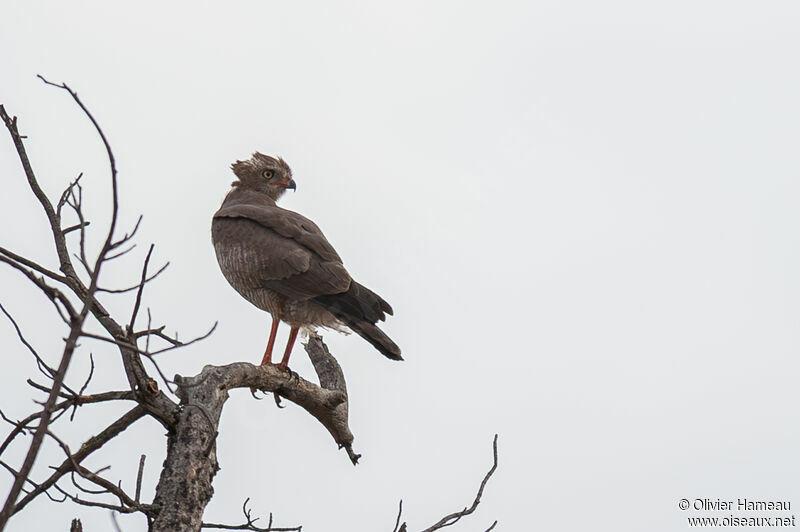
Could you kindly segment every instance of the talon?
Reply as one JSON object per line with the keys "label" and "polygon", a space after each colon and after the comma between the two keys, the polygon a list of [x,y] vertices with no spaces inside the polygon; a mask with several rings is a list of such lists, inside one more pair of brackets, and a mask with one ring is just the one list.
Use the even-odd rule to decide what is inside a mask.
{"label": "talon", "polygon": [[250,391],[253,398],[257,400],[261,400],[263,398],[257,397],[256,393],[258,390],[257,388],[251,387],[250,386]]}
{"label": "talon", "polygon": [[278,393],[277,392],[273,392],[273,396],[275,401],[276,406],[279,408],[285,408],[281,403],[281,399]]}
{"label": "talon", "polygon": [[274,366],[288,373],[288,382],[297,381],[299,382],[300,378],[299,373],[294,371],[286,365],[278,364]]}

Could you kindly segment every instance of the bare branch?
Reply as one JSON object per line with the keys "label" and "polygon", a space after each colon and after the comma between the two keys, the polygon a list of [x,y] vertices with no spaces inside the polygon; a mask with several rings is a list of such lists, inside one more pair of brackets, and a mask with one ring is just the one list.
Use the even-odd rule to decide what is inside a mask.
{"label": "bare branch", "polygon": [[64,276],[50,270],[42,266],[37,263],[15,253],[5,248],[0,247],[0,255],[6,255],[4,256],[11,260],[3,260],[9,264],[14,265],[11,261],[21,264],[45,276],[62,283],[67,284],[67,280]]}
{"label": "bare branch", "polygon": [[[231,525],[211,523],[202,523],[201,528],[204,529],[240,530],[260,532],[297,532],[302,531],[302,526],[292,527],[275,527],[269,526],[262,528],[250,523],[246,523],[238,525]],[[270,519],[272,518],[272,514],[270,514]]]}
{"label": "bare branch", "polygon": [[48,378],[53,379],[56,373],[56,371],[47,364],[41,357],[36,350],[26,339],[22,333],[21,330],[16,321],[0,302],[0,311],[6,316],[13,326],[20,341],[28,350],[32,354],[36,361],[38,369]]}
{"label": "bare branch", "polygon": [[[107,255],[104,257],[104,261],[111,261],[121,257],[132,251],[136,248],[136,244],[132,244],[127,248],[119,252],[112,255]],[[114,249],[113,247],[109,249]]]}
{"label": "bare branch", "polygon": [[83,493],[96,495],[110,493],[105,489],[95,489],[95,490],[83,487],[78,482],[76,476],[76,472],[73,470],[70,474],[70,478],[73,485],[77,488]]}
{"label": "bare branch", "polygon": [[[349,408],[347,398],[348,397],[344,375],[342,370],[336,359],[332,356],[322,339],[317,333],[312,332],[304,346],[318,376],[320,384],[323,389],[336,391],[345,399],[330,412],[322,411],[316,413],[301,405],[319,420],[328,430],[340,448],[344,448],[353,465],[357,464],[361,455],[355,453],[352,448],[353,436],[348,427]],[[294,401],[291,397],[287,396],[287,398]]]}
{"label": "bare branch", "polygon": [[[36,389],[48,394],[52,392],[53,388],[40,384],[36,382],[31,379],[27,379],[27,384]],[[66,398],[70,397],[69,393],[60,391],[58,393],[58,397]],[[41,402],[37,404],[42,404]]]}
{"label": "bare branch", "polygon": [[398,512],[395,525],[392,532],[399,532],[400,523],[403,509],[403,503],[402,499],[399,501],[399,505]]}
{"label": "bare branch", "polygon": [[167,347],[150,352],[145,350],[141,350],[135,344],[123,339],[110,338],[92,333],[83,332],[81,336],[113,344],[123,348],[128,349],[140,355],[151,357],[179,348],[186,347],[203,340],[209,337],[216,329],[218,322],[215,322],[207,332],[186,342],[181,342],[176,339],[160,333],[163,328],[139,333],[131,334],[136,338],[144,336],[156,336],[168,341],[171,345]]}
{"label": "bare branch", "polygon": [[[67,471],[85,472],[66,462],[46,481],[17,502],[41,446],[49,425],[66,411],[56,400],[63,396],[62,388],[77,397],[81,396],[93,372],[78,395],[64,384],[64,379],[87,316],[91,312],[118,345],[133,393],[140,402],[133,421],[148,412],[168,427],[176,417],[177,409],[175,403],[161,394],[142,366],[136,348],[125,347],[124,342],[135,342],[109,314],[95,298],[100,271],[104,262],[120,256],[127,251],[109,254],[130,240],[138,228],[141,216],[130,233],[115,242],[114,235],[119,209],[116,165],[113,153],[102,129],[74,91],[65,84],[58,85],[41,78],[46,84],[56,86],[68,92],[94,126],[107,152],[111,175],[112,213],[104,243],[92,268],[85,256],[85,228],[89,223],[83,218],[80,176],[67,187],[55,208],[39,186],[26,152],[22,135],[18,132],[16,116],[11,119],[0,104],[0,116],[11,136],[31,189],[45,211],[53,236],[62,276],[5,249],[0,249],[0,259],[23,273],[53,301],[59,314],[70,326],[58,369],[44,372],[53,380],[51,387],[39,387],[49,394],[41,412],[37,414],[38,424],[34,427],[16,423],[11,435],[3,445],[4,449],[19,434],[30,428],[35,431],[22,465],[15,476],[11,489],[0,513],[0,530],[4,529],[9,518],[37,495],[56,485],[59,478]],[[90,274],[88,286],[79,278],[72,264],[65,236],[76,229],[80,231],[80,255],[78,259]],[[67,285],[82,302],[82,311],[76,312],[67,298],[34,275],[32,270]],[[61,212],[64,205],[69,205],[76,214],[79,223],[61,230]],[[93,450],[89,441],[75,456],[76,462]],[[116,427],[112,425],[103,434],[114,437],[121,429],[114,433]],[[92,503],[70,495],[72,499],[81,504]],[[94,439],[98,447],[105,442]]]}
{"label": "bare branch", "polygon": [[[111,244],[116,224],[118,210],[119,206],[118,201],[117,172],[114,154],[106,137],[104,132],[92,114],[86,107],[75,92],[66,83],[57,84],[49,81],[40,75],[37,75],[44,83],[67,91],[74,100],[93,124],[105,147],[110,168],[112,191],[112,215],[107,239],[103,249],[98,258],[98,263],[102,261]],[[49,203],[49,200],[44,199]]]}
{"label": "bare branch", "polygon": [[[82,396],[93,378],[95,366],[94,363],[93,355],[90,351],[90,370],[84,383],[78,392],[78,396]],[[79,404],[77,402],[73,407],[72,413],[70,417],[70,421],[74,420]]]}
{"label": "bare branch", "polygon": [[61,464],[50,477],[18,502],[13,509],[14,514],[20,511],[37,496],[52,486],[65,474],[73,471],[73,463],[79,463],[92,453],[125,430],[129,426],[145,415],[146,411],[140,406],[136,406],[105,429],[100,433],[86,441],[72,456]]}
{"label": "bare branch", "polygon": [[[50,201],[38,183],[33,170],[23,142],[23,137],[18,130],[16,117],[11,118],[7,113],[4,107],[0,103],[0,116],[9,132],[31,189],[44,210],[50,225],[62,272],[66,276],[64,281],[76,272],[71,264],[64,236],[61,231],[59,215],[55,211]],[[4,525],[0,519],[0,529]]]}
{"label": "bare branch", "polygon": [[140,226],[141,220],[142,222],[144,216],[140,215],[137,220],[133,228],[129,233],[125,233],[122,238],[117,241],[112,243],[111,249],[115,249],[125,243],[129,241],[134,237],[138,230]]}
{"label": "bare branch", "polygon": [[[10,473],[16,478],[20,474],[16,471],[5,462],[0,460],[0,464]],[[66,498],[58,499],[53,496],[45,489],[44,493],[51,501],[59,503],[65,502]],[[25,481],[30,484],[35,488],[37,488],[40,486],[27,477]],[[28,492],[27,488],[24,490],[27,494]]]}
{"label": "bare branch", "polygon": [[[116,532],[122,532],[122,530],[118,522],[116,514],[113,510],[112,512],[110,512],[112,523]],[[150,522],[149,518],[148,520],[148,524]]]}
{"label": "bare branch", "polygon": [[78,464],[75,460],[71,451],[66,443],[49,431],[48,435],[55,440],[65,453],[72,467],[72,473],[75,473],[101,487],[103,490],[89,490],[78,485],[73,476],[73,484],[82,491],[88,494],[102,494],[107,493],[115,495],[119,499],[122,506],[146,513],[150,510],[143,505],[141,505],[128,496],[120,487],[104,478],[99,475],[100,470],[96,473],[89,470]]}
{"label": "bare branch", "polygon": [[[64,410],[70,407],[86,404],[103,402],[115,400],[134,400],[133,392],[129,391],[113,391],[93,395],[81,396],[74,396],[56,405],[54,411]],[[26,430],[32,429],[29,424],[42,416],[42,412],[40,411],[30,415],[23,420],[18,422],[11,422],[15,427],[0,446],[0,455],[2,455],[8,446],[15,438]],[[0,409],[0,415],[5,416]]]}
{"label": "bare branch", "polygon": [[[62,320],[69,324],[71,320],[78,316],[68,298],[59,290],[48,285],[43,278],[38,278],[29,270],[20,263],[0,254],[0,262],[5,262],[22,273],[43,292],[54,305]],[[65,316],[58,304],[59,302],[67,312],[67,316]],[[26,262],[33,264],[31,261]]]}
{"label": "bare branch", "polygon": [[[83,212],[82,193],[83,189],[79,182],[82,173],[64,192],[58,206],[62,207],[62,201],[65,201],[73,210],[78,219],[79,223],[76,227],[80,230],[79,235],[79,253],[77,257],[79,261],[90,276],[94,274],[86,256],[86,232],[85,228],[90,224],[85,220]],[[69,232],[66,229],[61,232],[65,235]]]}
{"label": "bare branch", "polygon": [[[202,372],[194,377],[183,377],[176,375],[174,380],[178,385],[178,393],[182,398],[193,397],[197,392],[193,389],[200,388],[205,397],[211,397],[215,399],[212,412],[221,407],[227,397],[227,390],[238,388],[253,388],[278,394],[306,410],[327,428],[337,445],[351,449],[353,436],[347,425],[347,419],[338,408],[347,402],[347,395],[343,391],[321,387],[294,374],[272,365],[258,366],[244,362],[240,362],[222,366],[205,366]],[[212,401],[204,401],[208,406]],[[215,418],[218,422],[218,413]]]}
{"label": "bare branch", "polygon": [[[462,517],[472,514],[479,505],[484,489],[489,479],[496,470],[498,463],[498,456],[497,447],[498,435],[496,434],[493,440],[493,465],[486,474],[481,482],[477,493],[470,507],[460,511],[449,514],[433,525],[421,532],[431,532],[454,524],[459,521]],[[496,520],[490,527],[487,532],[493,529],[497,523]]]}
{"label": "bare branch", "polygon": [[76,179],[72,181],[62,193],[56,207],[56,214],[60,216],[62,209],[64,205],[69,203],[70,196],[73,196],[73,189],[77,186],[79,186],[80,179],[83,177],[83,173],[81,172]]}
{"label": "bare branch", "polygon": [[[178,340],[163,333],[165,326],[161,326],[156,328],[150,328],[138,331],[133,334],[134,338],[138,340],[139,338],[144,337],[155,336],[163,339],[169,343],[176,346],[182,344]],[[149,352],[149,345],[147,345],[145,351]],[[148,314],[148,326],[150,321],[149,311]]]}
{"label": "bare branch", "polygon": [[[130,286],[126,288],[120,289],[116,289],[98,288],[96,292],[101,292],[115,294],[121,294],[131,292],[135,290],[138,290],[142,283],[137,283],[136,285]],[[143,283],[148,283],[153,280],[166,270],[169,266],[171,264],[168,262],[161,266],[158,271],[145,279]]]}
{"label": "bare branch", "polygon": [[[20,470],[20,477],[27,477],[37,456],[47,430],[57,398],[73,355],[85,320],[94,302],[94,293],[96,289],[101,266],[111,245],[118,214],[118,204],[116,170],[114,156],[103,132],[94,118],[75,93],[66,84],[60,84],[61,88],[69,92],[73,99],[81,108],[94,125],[106,148],[111,168],[112,196],[112,215],[106,240],[96,260],[89,288],[81,296],[83,307],[77,318],[71,320],[70,333],[66,341],[58,369],[53,378],[53,387],[47,400],[40,421]],[[0,104],[0,115],[11,135],[28,180],[30,187],[42,205],[50,223],[62,271],[70,283],[71,289],[84,292],[83,287],[70,262],[64,234],[61,230],[60,215],[54,209],[52,204],[40,187],[29,162],[22,138],[18,131],[16,118],[12,119],[8,116],[4,108]],[[0,513],[0,531],[4,528],[10,517],[23,486],[24,478],[16,477]],[[43,78],[44,83],[54,85]]]}
{"label": "bare branch", "polygon": [[252,518],[251,511],[247,506],[250,499],[248,497],[243,504],[242,509],[246,522],[239,525],[232,525],[208,523],[202,523],[201,528],[211,529],[234,530],[243,530],[259,532],[298,532],[302,531],[302,526],[292,527],[273,527],[273,515],[270,511],[267,527],[260,527],[255,524],[260,518]]}
{"label": "bare branch", "polygon": [[90,352],[90,370],[84,383],[81,387],[78,393],[81,397],[88,386],[94,374],[95,365],[94,364],[93,354]]}
{"label": "bare branch", "polygon": [[135,500],[138,504],[140,500],[143,474],[146,457],[143,453],[140,458],[137,476],[135,492]]}
{"label": "bare branch", "polygon": [[72,464],[76,472],[84,478],[100,486],[106,491],[116,496],[120,501],[123,506],[137,510],[145,513],[149,512],[148,506],[140,504],[124,492],[120,487],[104,478],[75,463]]}
{"label": "bare branch", "polygon": [[89,501],[81,498],[76,495],[72,495],[57,485],[52,486],[74,503],[84,506],[93,507],[97,507],[119,512],[122,513],[133,513],[139,511],[138,509],[126,507],[121,505],[115,505],[97,501]]}
{"label": "bare branch", "polygon": [[[213,333],[216,328],[217,324],[216,322],[208,332],[185,343],[178,342],[177,340],[170,346],[151,353],[146,351],[141,350],[124,335],[123,339],[108,338],[104,336],[86,332],[81,333],[84,337],[114,344],[137,355],[145,356],[151,362],[167,388],[171,392],[175,391],[172,386],[173,382],[167,378],[154,358],[154,356],[175,349],[188,346],[205,339]],[[162,337],[169,339],[166,335],[159,335]],[[132,332],[131,336],[136,336]]]}
{"label": "bare branch", "polygon": [[141,277],[138,290],[136,296],[131,318],[127,327],[128,331],[133,331],[134,324],[140,307],[142,295],[147,277],[147,271],[150,259],[154,248],[154,244],[151,244],[143,264]]}
{"label": "bare branch", "polygon": [[66,228],[62,231],[65,235],[73,231],[80,229],[82,229],[90,225],[90,222],[86,221],[88,222],[82,222],[78,224],[73,225]]}

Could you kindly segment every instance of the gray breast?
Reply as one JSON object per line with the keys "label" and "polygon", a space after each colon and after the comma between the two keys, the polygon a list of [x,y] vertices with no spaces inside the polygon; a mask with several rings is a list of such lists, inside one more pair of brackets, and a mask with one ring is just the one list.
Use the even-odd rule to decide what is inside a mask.
{"label": "gray breast", "polygon": [[341,322],[325,308],[303,297],[288,297],[291,291],[280,293],[265,287],[269,282],[289,278],[309,268],[309,252],[295,245],[287,246],[273,231],[247,219],[215,218],[212,224],[212,238],[218,262],[224,276],[236,291],[255,306],[294,326],[321,326],[340,329]]}
{"label": "gray breast", "polygon": [[275,314],[279,314],[283,303],[283,298],[272,291],[264,288],[262,272],[265,260],[265,250],[253,245],[242,232],[237,221],[224,219],[214,219],[212,226],[212,239],[217,259],[221,270],[225,278],[236,291],[255,306],[265,311]]}

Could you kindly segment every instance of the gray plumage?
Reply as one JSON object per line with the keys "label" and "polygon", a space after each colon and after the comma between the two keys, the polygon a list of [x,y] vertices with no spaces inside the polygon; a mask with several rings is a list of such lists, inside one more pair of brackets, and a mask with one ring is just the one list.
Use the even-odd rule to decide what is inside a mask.
{"label": "gray plumage", "polygon": [[384,299],[351,278],[338,254],[315,224],[298,213],[279,207],[275,201],[289,188],[296,188],[290,169],[286,162],[256,152],[250,160],[233,163],[232,168],[238,179],[213,217],[212,238],[217,258],[223,274],[236,291],[257,307],[295,328],[322,326],[340,330],[345,326],[360,335],[390,359],[402,360],[399,347],[374,324],[392,313],[392,308]]}

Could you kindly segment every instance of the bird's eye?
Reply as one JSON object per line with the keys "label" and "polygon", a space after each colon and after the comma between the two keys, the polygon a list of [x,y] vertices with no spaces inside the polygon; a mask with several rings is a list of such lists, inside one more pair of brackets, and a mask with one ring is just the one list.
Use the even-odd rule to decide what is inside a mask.
{"label": "bird's eye", "polygon": [[269,179],[273,177],[273,171],[269,170],[265,170],[262,174],[264,178]]}

